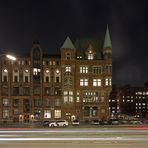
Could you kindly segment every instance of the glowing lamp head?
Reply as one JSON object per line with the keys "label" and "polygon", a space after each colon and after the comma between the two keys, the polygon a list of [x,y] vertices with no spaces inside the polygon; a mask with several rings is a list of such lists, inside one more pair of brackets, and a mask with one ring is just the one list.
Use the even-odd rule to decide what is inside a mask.
{"label": "glowing lamp head", "polygon": [[14,61],[16,60],[16,57],[15,57],[11,55],[6,55],[7,58]]}

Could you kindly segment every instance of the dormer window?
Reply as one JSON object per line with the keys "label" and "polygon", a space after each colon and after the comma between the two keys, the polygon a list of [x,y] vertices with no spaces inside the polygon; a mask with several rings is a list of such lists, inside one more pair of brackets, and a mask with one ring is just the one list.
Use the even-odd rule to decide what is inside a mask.
{"label": "dormer window", "polygon": [[94,58],[94,57],[93,53],[88,53],[88,60],[93,60]]}
{"label": "dormer window", "polygon": [[66,59],[69,60],[71,59],[71,53],[66,53]]}
{"label": "dormer window", "polygon": [[96,53],[91,44],[90,43],[86,51],[86,56],[88,60],[92,60],[96,57],[95,56]]}

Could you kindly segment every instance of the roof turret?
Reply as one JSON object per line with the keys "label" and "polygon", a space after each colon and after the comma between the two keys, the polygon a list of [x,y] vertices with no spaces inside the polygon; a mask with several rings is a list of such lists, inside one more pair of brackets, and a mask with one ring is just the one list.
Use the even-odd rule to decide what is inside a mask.
{"label": "roof turret", "polygon": [[112,47],[110,36],[108,25],[107,26],[106,32],[105,36],[103,49],[111,47],[109,48],[113,48]]}
{"label": "roof turret", "polygon": [[62,47],[60,48],[71,49],[75,49],[75,48],[72,42],[69,37],[67,37]]}

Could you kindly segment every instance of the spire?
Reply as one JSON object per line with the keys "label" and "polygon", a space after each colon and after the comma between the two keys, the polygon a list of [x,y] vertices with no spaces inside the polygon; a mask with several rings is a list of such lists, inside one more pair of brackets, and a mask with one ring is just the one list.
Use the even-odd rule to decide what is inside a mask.
{"label": "spire", "polygon": [[60,48],[71,49],[75,49],[75,48],[72,42],[69,37],[67,37],[62,47]]}
{"label": "spire", "polygon": [[105,36],[103,49],[108,48],[108,47],[112,48],[111,40],[110,37],[108,25],[107,26],[106,32]]}

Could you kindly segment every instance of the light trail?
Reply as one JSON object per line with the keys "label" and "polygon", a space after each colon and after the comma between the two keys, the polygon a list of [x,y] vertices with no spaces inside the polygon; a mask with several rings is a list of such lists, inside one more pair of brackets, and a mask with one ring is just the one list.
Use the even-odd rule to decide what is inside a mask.
{"label": "light trail", "polygon": [[127,138],[119,137],[103,138],[94,138],[89,137],[85,138],[0,138],[0,141],[144,141],[148,142],[148,138],[143,137],[141,138]]}

